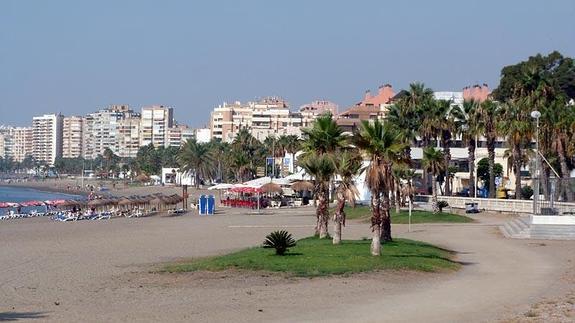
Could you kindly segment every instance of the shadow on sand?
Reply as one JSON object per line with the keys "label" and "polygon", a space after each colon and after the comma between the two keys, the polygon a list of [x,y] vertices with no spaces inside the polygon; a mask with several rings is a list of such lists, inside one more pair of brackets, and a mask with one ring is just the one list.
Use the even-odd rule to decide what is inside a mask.
{"label": "shadow on sand", "polygon": [[42,319],[47,317],[44,312],[0,312],[0,321],[15,321],[25,319],[25,320],[34,319]]}

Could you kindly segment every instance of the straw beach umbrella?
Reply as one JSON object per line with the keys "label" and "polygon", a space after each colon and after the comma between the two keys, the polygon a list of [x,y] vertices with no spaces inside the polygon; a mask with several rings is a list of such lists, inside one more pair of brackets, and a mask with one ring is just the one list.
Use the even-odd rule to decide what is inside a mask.
{"label": "straw beach umbrella", "polygon": [[280,185],[273,183],[266,183],[260,187],[261,191],[265,193],[281,193],[282,191],[282,189]]}
{"label": "straw beach umbrella", "polygon": [[313,183],[312,183],[308,181],[295,181],[291,186],[291,188],[295,191],[309,191],[313,190],[314,186]]}

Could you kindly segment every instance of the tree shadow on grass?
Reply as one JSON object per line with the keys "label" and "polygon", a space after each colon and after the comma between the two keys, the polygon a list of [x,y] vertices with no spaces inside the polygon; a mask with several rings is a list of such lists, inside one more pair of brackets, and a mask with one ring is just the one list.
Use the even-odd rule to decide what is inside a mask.
{"label": "tree shadow on grass", "polygon": [[46,312],[0,312],[0,321],[15,321],[23,319],[29,320],[30,319],[42,319],[47,317]]}

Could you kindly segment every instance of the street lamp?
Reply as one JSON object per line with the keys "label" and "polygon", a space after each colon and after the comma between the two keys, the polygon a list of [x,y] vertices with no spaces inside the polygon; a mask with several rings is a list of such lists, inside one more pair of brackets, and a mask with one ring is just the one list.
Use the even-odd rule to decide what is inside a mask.
{"label": "street lamp", "polygon": [[539,148],[539,120],[541,116],[540,112],[536,110],[531,112],[531,117],[536,120],[536,153],[535,172],[536,179],[534,185],[533,207],[533,211],[534,215],[537,214],[537,207],[539,196],[539,185],[540,179],[539,172],[539,153],[540,155]]}

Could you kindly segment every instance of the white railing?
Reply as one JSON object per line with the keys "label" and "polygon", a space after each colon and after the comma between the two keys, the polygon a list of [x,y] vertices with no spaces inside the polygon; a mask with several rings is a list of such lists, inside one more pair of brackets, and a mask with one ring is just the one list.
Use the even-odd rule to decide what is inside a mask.
{"label": "white railing", "polygon": [[[496,199],[484,198],[456,197],[438,196],[438,200],[448,202],[450,207],[464,209],[466,203],[476,202],[480,210],[507,212],[516,213],[524,213],[533,214],[533,200]],[[564,212],[575,212],[575,203],[571,202],[555,202],[554,207],[563,211],[560,214]],[[432,197],[428,195],[420,196],[429,201]]]}

